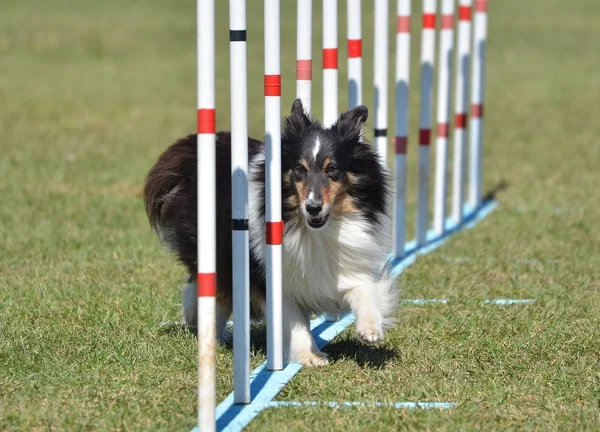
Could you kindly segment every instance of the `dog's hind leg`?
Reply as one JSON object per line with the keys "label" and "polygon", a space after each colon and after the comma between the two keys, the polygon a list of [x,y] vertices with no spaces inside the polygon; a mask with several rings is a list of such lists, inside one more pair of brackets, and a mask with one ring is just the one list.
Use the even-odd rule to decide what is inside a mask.
{"label": "dog's hind leg", "polygon": [[283,341],[284,357],[285,361],[300,363],[306,366],[323,366],[329,363],[327,355],[319,350],[310,331],[310,322],[308,316],[301,309],[296,302],[284,295],[283,304]]}
{"label": "dog's hind leg", "polygon": [[[188,328],[197,329],[197,309],[198,303],[197,284],[197,280],[192,280],[184,287],[183,296],[183,310],[184,320]],[[223,308],[217,301],[216,308],[216,340],[221,343],[225,343],[231,336],[231,332],[228,331],[227,326],[227,322],[230,315],[230,311]]]}

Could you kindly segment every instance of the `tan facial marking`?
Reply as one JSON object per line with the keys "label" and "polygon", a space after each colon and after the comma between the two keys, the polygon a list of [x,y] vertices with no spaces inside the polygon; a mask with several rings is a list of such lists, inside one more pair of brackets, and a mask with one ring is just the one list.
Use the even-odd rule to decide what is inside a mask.
{"label": "tan facial marking", "polygon": [[358,176],[354,174],[348,172],[347,177],[350,184],[357,184],[359,181],[360,180]]}
{"label": "tan facial marking", "polygon": [[328,186],[324,185],[321,190],[322,194],[323,204],[324,207],[328,207],[333,204],[333,203],[342,191],[343,187],[342,183],[334,181],[330,181]]}
{"label": "tan facial marking", "polygon": [[336,213],[342,215],[355,214],[359,213],[359,211],[354,204],[354,200],[345,192],[339,196],[334,205],[333,210]]}

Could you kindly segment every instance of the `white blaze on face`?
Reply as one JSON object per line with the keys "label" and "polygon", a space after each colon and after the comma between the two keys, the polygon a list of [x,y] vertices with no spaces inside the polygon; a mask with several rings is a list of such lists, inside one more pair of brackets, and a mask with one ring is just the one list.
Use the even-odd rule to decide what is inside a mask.
{"label": "white blaze on face", "polygon": [[317,136],[313,150],[313,156],[315,160],[316,160],[318,152],[320,151],[321,145],[319,137]]}

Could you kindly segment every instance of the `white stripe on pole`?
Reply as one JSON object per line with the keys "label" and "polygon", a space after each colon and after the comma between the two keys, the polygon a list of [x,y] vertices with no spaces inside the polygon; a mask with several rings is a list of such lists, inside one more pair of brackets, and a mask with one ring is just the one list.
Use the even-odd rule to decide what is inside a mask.
{"label": "white stripe on pole", "polygon": [[406,213],[406,161],[409,120],[408,116],[409,98],[410,50],[410,30],[411,0],[398,0],[397,4],[396,47],[396,66],[395,135],[395,161],[396,193],[394,217],[394,256],[398,259],[404,257],[405,251]]}
{"label": "white stripe on pole", "polygon": [[203,430],[214,431],[216,427],[215,416],[216,400],[216,304],[215,300],[216,256],[216,187],[215,164],[216,157],[215,128],[215,19],[214,0],[197,0],[197,84],[198,90],[197,181],[198,185],[197,210],[198,294],[198,347],[199,351],[198,362],[198,424]]}
{"label": "white stripe on pole", "polygon": [[231,96],[231,164],[232,188],[232,271],[233,309],[234,399],[235,403],[250,403],[250,305],[249,267],[248,202],[248,137],[247,114],[247,55],[246,32],[246,0],[230,0],[230,74]]}
{"label": "white stripe on pole", "polygon": [[453,27],[454,15],[454,0],[442,0],[441,7],[441,28],[439,46],[437,117],[436,160],[435,190],[434,197],[434,231],[438,236],[445,232],[447,189],[448,144],[451,90],[451,76],[452,72],[454,35]]}
{"label": "white stripe on pole", "polygon": [[362,104],[362,52],[361,19],[361,0],[347,0],[347,28],[348,50],[348,110]]}
{"label": "white stripe on pole", "polygon": [[487,40],[487,0],[476,0],[473,24],[474,29],[473,48],[472,86],[471,91],[472,116],[470,128],[471,135],[470,148],[470,205],[474,208],[480,206],[482,199],[482,180],[483,144],[483,121],[484,98],[485,76],[485,56]]}
{"label": "white stripe on pole", "polygon": [[416,232],[417,245],[421,246],[425,244],[426,240],[429,222],[429,192],[430,170],[430,150],[432,115],[432,103],[436,31],[435,26],[436,16],[436,0],[423,0],[423,26],[421,44],[421,60],[420,107],[419,162]]}
{"label": "white stripe on pole", "polygon": [[471,12],[472,0],[459,0],[459,16],[456,64],[456,80],[455,113],[453,183],[452,215],[453,221],[457,224],[462,223],[464,215],[464,202],[466,155],[466,140],[467,136],[466,131],[469,94],[468,90],[471,41]]}
{"label": "white stripe on pole", "polygon": [[280,0],[265,0],[264,7],[265,79],[265,124],[266,158],[265,166],[266,176],[266,217],[267,243],[266,247],[267,319],[267,369],[272,370],[281,370],[283,366],[282,323],[282,247],[280,238],[282,225],[281,156],[281,101],[280,50]]}
{"label": "white stripe on pole", "polygon": [[374,141],[375,147],[381,158],[383,166],[387,167],[387,141],[388,99],[387,93],[388,89],[388,47],[389,43],[388,38],[388,0],[375,0],[374,23],[374,98],[375,117],[374,121],[375,137]]}
{"label": "white stripe on pole", "polygon": [[323,99],[323,122],[325,127],[329,127],[337,121],[338,115],[338,69],[337,20],[337,0],[323,0]]}
{"label": "white stripe on pole", "polygon": [[308,115],[311,111],[312,70],[312,0],[297,0],[297,53],[296,76],[296,98],[301,99],[304,110]]}

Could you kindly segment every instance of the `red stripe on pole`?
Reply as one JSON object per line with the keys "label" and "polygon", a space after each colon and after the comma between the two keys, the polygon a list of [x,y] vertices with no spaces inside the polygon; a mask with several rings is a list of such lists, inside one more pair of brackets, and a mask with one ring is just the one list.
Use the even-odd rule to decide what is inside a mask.
{"label": "red stripe on pole", "polygon": [[419,134],[419,144],[422,145],[426,145],[424,146],[430,145],[431,135],[431,130],[429,129],[420,129]]}
{"label": "red stripe on pole", "polygon": [[426,29],[435,29],[436,23],[436,15],[431,13],[427,13],[423,14],[423,28]]}
{"label": "red stripe on pole", "polygon": [[399,15],[401,16],[397,16],[397,24],[396,29],[397,33],[410,33],[410,16],[408,15]]}
{"label": "red stripe on pole", "polygon": [[475,8],[476,12],[487,12],[487,0],[476,0],[475,3]]}
{"label": "red stripe on pole", "polygon": [[348,57],[351,58],[358,58],[362,57],[362,43],[361,39],[348,39],[347,41]]}
{"label": "red stripe on pole", "polygon": [[281,75],[264,75],[264,92],[265,96],[281,96]]}
{"label": "red stripe on pole", "polygon": [[215,109],[197,109],[197,134],[214,134],[216,131]]}
{"label": "red stripe on pole", "polygon": [[459,6],[459,19],[462,21],[470,21],[471,19],[471,7],[469,6]]}
{"label": "red stripe on pole", "polygon": [[407,152],[407,137],[404,137],[396,136],[394,140],[395,146],[395,154],[401,154],[405,155]]}
{"label": "red stripe on pole", "polygon": [[283,220],[279,222],[266,222],[266,245],[282,245],[283,231],[284,227]]}
{"label": "red stripe on pole", "polygon": [[216,296],[216,273],[198,273],[198,297],[212,297]]}
{"label": "red stripe on pole", "polygon": [[446,30],[451,29],[453,28],[453,24],[454,16],[451,14],[443,14],[441,18],[441,29]]}
{"label": "red stripe on pole", "polygon": [[323,69],[338,69],[338,48],[323,48]]}
{"label": "red stripe on pole", "polygon": [[483,104],[473,104],[471,107],[472,112],[472,116],[475,118],[482,118],[483,116]]}
{"label": "red stripe on pole", "polygon": [[448,123],[438,123],[437,128],[437,136],[441,138],[448,138],[449,127]]}
{"label": "red stripe on pole", "polygon": [[296,80],[312,80],[312,60],[296,60]]}
{"label": "red stripe on pole", "polygon": [[456,114],[455,119],[455,124],[456,128],[458,128],[462,129],[466,128],[467,120],[467,115],[466,113],[462,113],[460,114]]}

